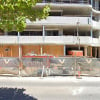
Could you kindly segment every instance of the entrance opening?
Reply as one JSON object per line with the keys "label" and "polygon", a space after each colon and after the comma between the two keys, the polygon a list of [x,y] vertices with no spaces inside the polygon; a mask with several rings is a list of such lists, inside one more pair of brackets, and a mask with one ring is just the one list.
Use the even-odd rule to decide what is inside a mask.
{"label": "entrance opening", "polygon": [[78,46],[66,46],[66,52],[65,53],[68,57],[70,55],[69,52],[70,51],[81,51],[83,52],[83,56],[84,54],[84,47],[80,47],[80,50],[78,48]]}

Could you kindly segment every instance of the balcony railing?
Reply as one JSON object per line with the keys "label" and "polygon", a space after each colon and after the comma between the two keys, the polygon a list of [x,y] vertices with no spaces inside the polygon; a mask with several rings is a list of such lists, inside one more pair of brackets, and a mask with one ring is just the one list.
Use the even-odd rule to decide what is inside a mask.
{"label": "balcony railing", "polygon": [[[42,0],[42,3],[52,3],[61,4],[59,3],[64,4],[62,3],[69,4],[88,4],[92,5],[92,7],[96,10],[100,10],[99,4],[99,0]],[[95,4],[96,4],[96,5],[95,6]]]}
{"label": "balcony railing", "polygon": [[[73,44],[74,45],[79,43],[78,38],[77,40],[77,36],[45,36],[43,39],[43,36],[20,36],[19,39],[19,43],[18,41],[18,37],[16,36],[0,36],[0,44],[18,44],[18,43],[26,45],[24,44],[33,44],[31,45],[36,44],[63,44],[61,45],[66,44]],[[80,44],[85,45],[95,45],[93,46],[98,45],[96,46],[100,45],[100,43],[99,39],[95,38],[91,38],[90,36],[79,36],[80,40]]]}
{"label": "balcony railing", "polygon": [[43,0],[43,3],[77,3],[81,4],[79,3],[83,4],[87,4],[92,3],[90,1],[92,0]]}
{"label": "balcony railing", "polygon": [[90,17],[69,17],[59,16],[53,17],[55,16],[49,16],[49,18],[48,16],[46,20],[37,21],[31,24],[36,25],[44,25],[42,24],[49,25],[76,25],[78,20],[80,23],[80,25],[86,25],[91,24],[91,20]]}
{"label": "balcony railing", "polygon": [[94,21],[93,19],[92,24],[93,22],[93,27],[97,29],[100,29],[100,22]]}

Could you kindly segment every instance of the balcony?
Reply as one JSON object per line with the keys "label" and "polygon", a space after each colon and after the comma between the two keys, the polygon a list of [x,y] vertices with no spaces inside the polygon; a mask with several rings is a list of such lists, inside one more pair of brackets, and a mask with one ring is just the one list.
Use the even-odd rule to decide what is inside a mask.
{"label": "balcony", "polygon": [[18,37],[16,36],[0,36],[0,44],[18,44]]}
{"label": "balcony", "polygon": [[100,30],[100,22],[94,21],[92,21],[93,25],[93,28],[99,30]]}
{"label": "balcony", "polygon": [[[44,36],[46,37],[40,36],[20,36],[19,41],[18,43],[18,37],[16,36],[0,36],[0,44],[18,44],[19,43],[23,45],[28,44],[33,44],[31,45],[36,44],[58,44],[65,45],[63,44],[70,45],[75,45],[79,43],[79,41],[77,37],[78,36]],[[81,36],[79,37],[80,41],[80,44],[83,45],[99,46],[100,46],[100,44],[99,39],[95,38],[91,38],[90,36]]]}
{"label": "balcony", "polygon": [[[71,10],[73,8],[74,9],[83,7],[81,8],[85,9],[89,9],[93,10],[94,13],[99,13],[100,14],[99,0],[42,0],[42,3],[38,3],[37,5],[38,7],[41,6],[46,6],[44,5],[49,3],[50,5],[50,6],[54,7],[55,10],[55,7],[59,7],[58,6],[63,8],[68,7],[70,7]],[[83,9],[78,9],[81,10]]]}
{"label": "balcony", "polygon": [[92,3],[88,1],[90,0],[42,0],[43,3],[76,3],[83,4],[87,4]]}
{"label": "balcony", "polygon": [[91,22],[90,17],[69,17],[59,16],[61,17],[57,16],[55,17],[47,17],[46,21],[45,19],[44,19],[40,21],[37,20],[36,22],[32,23],[27,21],[27,24],[30,25],[40,25],[38,26],[43,25],[52,25],[58,26],[61,25],[59,26],[64,25],[67,26],[65,25],[72,26],[70,25],[74,26],[73,25],[75,26],[77,23],[78,20],[80,23],[80,25],[87,25],[91,24]]}

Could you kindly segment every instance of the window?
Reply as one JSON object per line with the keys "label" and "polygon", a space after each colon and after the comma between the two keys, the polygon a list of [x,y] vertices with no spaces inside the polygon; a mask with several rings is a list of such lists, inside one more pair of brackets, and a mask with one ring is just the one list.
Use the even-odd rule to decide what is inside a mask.
{"label": "window", "polygon": [[31,30],[30,34],[33,36],[42,36],[42,33],[44,32],[40,31],[34,31],[32,32]]}
{"label": "window", "polygon": [[42,31],[25,31],[21,32],[21,35],[24,36],[42,36]]}
{"label": "window", "polygon": [[8,35],[15,36],[19,35],[18,34],[18,32],[16,31],[11,31],[13,32],[8,32]]}
{"label": "window", "polygon": [[62,16],[62,12],[49,12],[49,16]]}
{"label": "window", "polygon": [[58,36],[58,31],[45,31],[45,35],[48,36]]}

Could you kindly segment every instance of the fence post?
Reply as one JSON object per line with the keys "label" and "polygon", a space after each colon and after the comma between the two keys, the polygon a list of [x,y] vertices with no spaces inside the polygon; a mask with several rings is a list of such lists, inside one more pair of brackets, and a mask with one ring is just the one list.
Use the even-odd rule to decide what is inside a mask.
{"label": "fence post", "polygon": [[50,74],[50,56],[49,58],[49,76]]}
{"label": "fence post", "polygon": [[76,51],[75,53],[75,71],[74,69],[75,73],[75,77],[76,75],[76,68],[77,70],[76,65],[77,65],[76,58]]}
{"label": "fence post", "polygon": [[49,69],[50,65],[49,56],[47,56],[46,63],[46,75],[47,77],[50,73]]}
{"label": "fence post", "polygon": [[42,79],[44,72],[44,65],[43,65],[41,77]]}
{"label": "fence post", "polygon": [[20,32],[18,32],[18,37],[17,38],[18,44],[18,48],[19,56],[18,54],[19,62],[19,71],[18,75],[21,76],[21,69],[23,64],[22,63],[22,50],[20,42]]}
{"label": "fence post", "polygon": [[43,66],[42,68],[41,79],[44,75],[44,70],[46,65],[45,61],[46,63],[46,58],[44,56],[43,61]]}
{"label": "fence post", "polygon": [[78,74],[77,79],[82,79],[81,75],[80,77],[81,71],[80,70],[80,66],[78,66]]}

